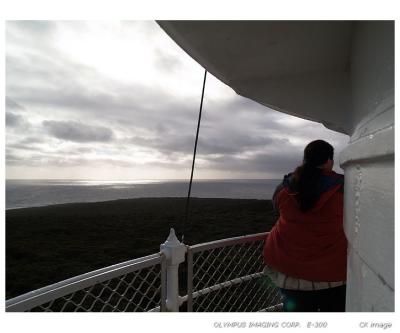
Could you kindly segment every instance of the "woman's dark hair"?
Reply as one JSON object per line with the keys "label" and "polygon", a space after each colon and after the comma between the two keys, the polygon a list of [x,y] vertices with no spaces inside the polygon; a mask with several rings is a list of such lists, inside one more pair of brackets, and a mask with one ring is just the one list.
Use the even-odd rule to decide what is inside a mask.
{"label": "woman's dark hair", "polygon": [[294,176],[295,188],[297,193],[296,196],[301,211],[305,212],[311,209],[317,201],[319,197],[319,181],[323,170],[318,167],[326,163],[329,159],[333,160],[334,148],[328,143],[322,140],[316,140],[309,143],[304,150],[304,155],[303,164],[295,169]]}

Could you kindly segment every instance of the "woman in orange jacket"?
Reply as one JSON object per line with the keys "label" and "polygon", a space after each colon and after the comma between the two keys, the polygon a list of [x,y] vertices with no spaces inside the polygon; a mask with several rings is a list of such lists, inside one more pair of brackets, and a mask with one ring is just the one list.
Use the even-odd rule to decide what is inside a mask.
{"label": "woman in orange jacket", "polygon": [[333,147],[328,143],[322,140],[315,140],[305,147],[303,164],[292,173],[285,176],[283,182],[277,188],[273,197],[273,204],[280,214],[279,219],[267,237],[264,250],[265,271],[280,289],[284,299],[284,311],[345,311],[346,275],[347,242],[343,229],[343,192],[344,176],[332,171],[333,163]]}

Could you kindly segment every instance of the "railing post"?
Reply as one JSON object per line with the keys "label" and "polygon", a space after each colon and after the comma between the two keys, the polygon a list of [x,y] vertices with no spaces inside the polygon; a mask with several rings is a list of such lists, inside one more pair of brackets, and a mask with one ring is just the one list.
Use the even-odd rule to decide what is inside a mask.
{"label": "railing post", "polygon": [[179,283],[178,272],[179,264],[185,261],[186,246],[177,239],[175,232],[173,228],[171,228],[170,233],[167,239],[164,243],[160,245],[160,251],[166,256],[167,262],[167,296],[166,305],[167,311],[172,312],[178,312],[180,303],[179,290]]}

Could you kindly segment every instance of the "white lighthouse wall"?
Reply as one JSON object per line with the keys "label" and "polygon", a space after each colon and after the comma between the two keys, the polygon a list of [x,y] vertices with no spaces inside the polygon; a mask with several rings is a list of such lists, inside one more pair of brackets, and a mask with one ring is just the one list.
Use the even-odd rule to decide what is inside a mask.
{"label": "white lighthouse wall", "polygon": [[354,129],[348,146],[340,155],[340,163],[345,172],[345,232],[349,242],[348,257],[348,277],[346,311],[394,311],[394,73],[394,26],[392,22],[371,22],[357,22],[354,32],[351,65],[351,72],[353,103],[353,111],[349,119]]}
{"label": "white lighthouse wall", "polygon": [[355,128],[367,114],[377,113],[381,103],[388,99],[392,102],[388,107],[393,106],[394,82],[394,25],[393,21],[361,21],[354,24],[352,49],[351,50],[351,69],[352,91],[353,108],[352,109],[352,123]]}

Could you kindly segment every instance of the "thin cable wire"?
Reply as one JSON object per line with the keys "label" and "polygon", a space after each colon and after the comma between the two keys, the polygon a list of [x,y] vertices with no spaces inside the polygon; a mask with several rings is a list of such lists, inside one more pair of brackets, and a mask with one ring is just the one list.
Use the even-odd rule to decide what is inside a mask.
{"label": "thin cable wire", "polygon": [[183,244],[184,240],[184,236],[185,234],[188,217],[189,204],[191,192],[193,177],[195,161],[197,148],[198,139],[202,112],[204,95],[206,79],[207,74],[207,70],[205,70],[202,91],[201,100],[198,119],[197,129],[195,141],[194,148],[192,163],[191,173],[188,192],[186,200],[185,211],[182,228],[182,239],[181,241]]}

